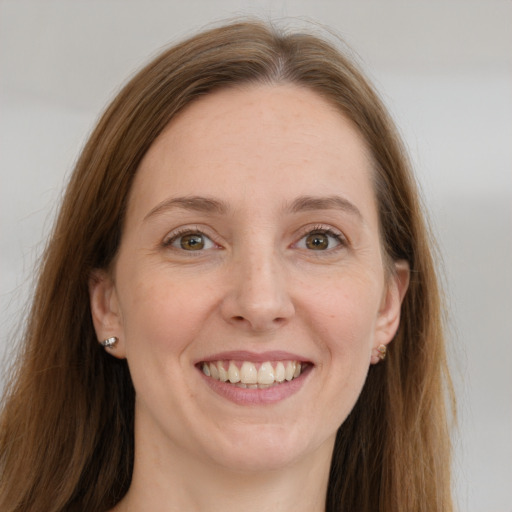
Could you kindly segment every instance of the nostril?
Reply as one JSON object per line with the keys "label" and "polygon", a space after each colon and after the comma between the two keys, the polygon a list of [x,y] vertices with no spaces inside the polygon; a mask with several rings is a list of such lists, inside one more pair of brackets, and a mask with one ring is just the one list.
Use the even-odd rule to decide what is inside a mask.
{"label": "nostril", "polygon": [[[248,322],[250,323],[248,319],[242,315],[232,316],[232,320],[238,323],[244,322]],[[277,317],[271,322],[275,323],[279,323],[280,324],[286,322],[286,319],[282,317]]]}

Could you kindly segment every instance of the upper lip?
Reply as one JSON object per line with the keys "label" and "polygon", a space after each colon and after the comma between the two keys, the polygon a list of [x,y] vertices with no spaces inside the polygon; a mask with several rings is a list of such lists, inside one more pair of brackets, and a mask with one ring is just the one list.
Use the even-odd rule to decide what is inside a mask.
{"label": "upper lip", "polygon": [[241,350],[237,351],[228,351],[217,353],[200,359],[195,363],[228,360],[248,361],[256,363],[260,362],[261,363],[269,361],[287,361],[310,362],[307,358],[287,351],[268,351],[259,353]]}

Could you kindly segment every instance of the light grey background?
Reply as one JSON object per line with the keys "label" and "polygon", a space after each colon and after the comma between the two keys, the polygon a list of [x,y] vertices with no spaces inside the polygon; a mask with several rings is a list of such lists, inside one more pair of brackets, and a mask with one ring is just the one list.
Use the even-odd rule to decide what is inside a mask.
{"label": "light grey background", "polygon": [[512,14],[512,1],[499,0],[423,1],[374,0],[218,1],[6,0],[0,1],[0,262],[0,352],[8,351],[32,282],[32,270],[42,250],[64,184],[79,151],[101,110],[129,75],[165,45],[192,33],[212,21],[244,14],[256,14],[265,18],[306,17],[331,26],[355,49],[397,121],[411,153],[430,210],[444,259],[450,320],[450,353],[459,402],[459,429],[455,433],[455,488],[461,512],[512,512]]}

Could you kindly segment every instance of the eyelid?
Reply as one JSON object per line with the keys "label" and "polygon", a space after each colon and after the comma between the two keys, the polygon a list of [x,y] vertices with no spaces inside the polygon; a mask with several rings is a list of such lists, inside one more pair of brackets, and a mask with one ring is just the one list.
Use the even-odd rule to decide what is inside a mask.
{"label": "eyelid", "polygon": [[[213,236],[208,233],[209,230],[203,227],[195,226],[185,226],[177,228],[166,234],[162,242],[162,246],[166,248],[170,248],[180,250],[180,249],[174,247],[172,245],[175,241],[181,237],[188,235],[197,234],[202,236],[206,238],[212,242],[216,246],[213,248],[221,248],[220,244],[215,240]],[[212,248],[198,250],[197,252],[201,252],[206,250],[210,250]],[[180,251],[186,252],[190,252],[192,253],[196,251],[186,251],[182,249]]]}
{"label": "eyelid", "polygon": [[[321,233],[332,237],[339,242],[335,247],[317,252],[330,252],[340,248],[346,247],[350,245],[350,241],[342,231],[330,225],[315,224],[313,225],[305,226],[298,230],[296,237],[296,241],[291,246],[296,247],[300,241],[309,235],[316,233]],[[216,246],[213,248],[223,248],[216,239],[217,237],[210,235],[211,230],[203,226],[194,225],[179,227],[167,233],[163,240],[161,245],[166,248],[180,249],[172,247],[172,244],[181,237],[193,234],[198,234],[210,240]],[[211,250],[212,248],[198,250],[197,252],[201,252],[207,250]],[[189,251],[181,250],[184,252],[189,252],[193,253],[195,251]]]}
{"label": "eyelid", "polygon": [[[315,225],[305,226],[299,230],[297,241],[292,244],[292,246],[297,246],[299,242],[303,240],[306,236],[317,233],[325,234],[334,238],[339,242],[337,246],[323,251],[318,251],[319,253],[324,252],[329,252],[339,248],[347,247],[350,243],[349,240],[342,231],[329,225],[321,225],[317,224]],[[316,252],[315,250],[310,252]]]}

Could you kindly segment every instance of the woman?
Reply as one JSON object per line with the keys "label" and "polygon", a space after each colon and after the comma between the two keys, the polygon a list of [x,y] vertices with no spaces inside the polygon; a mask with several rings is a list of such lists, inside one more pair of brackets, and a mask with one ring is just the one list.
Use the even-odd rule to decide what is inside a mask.
{"label": "woman", "polygon": [[449,445],[445,403],[449,380],[446,368],[439,295],[429,239],[406,156],[384,107],[357,68],[329,44],[311,35],[280,33],[257,22],[241,22],[208,31],[164,52],[129,82],[106,111],[77,163],[43,262],[22,353],[5,398],[0,437],[1,470],[0,505],[1,510],[182,510],[425,511],[451,511]]}

